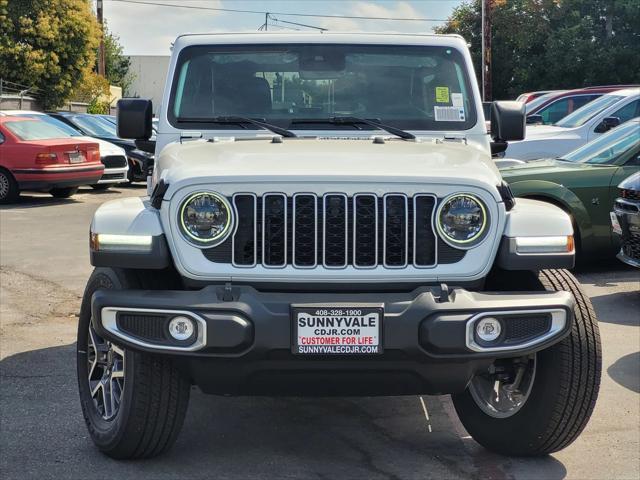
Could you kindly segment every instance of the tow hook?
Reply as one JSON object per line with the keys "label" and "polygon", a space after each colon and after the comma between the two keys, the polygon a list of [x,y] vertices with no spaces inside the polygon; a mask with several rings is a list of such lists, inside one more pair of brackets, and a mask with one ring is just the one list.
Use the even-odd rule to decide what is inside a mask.
{"label": "tow hook", "polygon": [[519,389],[521,383],[525,373],[527,364],[525,359],[525,362],[519,361],[517,363],[517,369],[516,373],[515,378],[512,383],[506,384],[503,387],[504,390],[508,398],[513,401],[517,401],[517,397],[522,397],[522,393]]}

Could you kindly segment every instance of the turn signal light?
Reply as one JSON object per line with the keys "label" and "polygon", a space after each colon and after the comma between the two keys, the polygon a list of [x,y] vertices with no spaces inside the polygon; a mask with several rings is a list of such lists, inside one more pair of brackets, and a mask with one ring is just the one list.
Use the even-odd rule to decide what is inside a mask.
{"label": "turn signal light", "polygon": [[35,159],[35,163],[38,165],[48,165],[57,163],[57,155],[54,153],[38,153]]}

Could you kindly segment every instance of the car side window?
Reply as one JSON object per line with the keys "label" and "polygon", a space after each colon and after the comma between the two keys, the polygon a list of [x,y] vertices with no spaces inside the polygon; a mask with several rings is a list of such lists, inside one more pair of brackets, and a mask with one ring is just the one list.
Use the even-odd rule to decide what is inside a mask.
{"label": "car side window", "polygon": [[638,150],[626,161],[624,165],[627,166],[640,166],[640,150]]}
{"label": "car side window", "polygon": [[553,124],[561,119],[569,113],[569,98],[564,98],[555,102],[544,109],[538,113],[542,116],[543,124]]}
{"label": "car side window", "polygon": [[609,115],[611,117],[617,117],[620,119],[620,123],[623,123],[633,118],[638,115],[637,111],[640,106],[640,99],[633,101],[617,110],[617,111]]}
{"label": "car side window", "polygon": [[0,133],[0,145],[2,145],[3,144],[5,139],[3,134],[2,133],[1,131]]}

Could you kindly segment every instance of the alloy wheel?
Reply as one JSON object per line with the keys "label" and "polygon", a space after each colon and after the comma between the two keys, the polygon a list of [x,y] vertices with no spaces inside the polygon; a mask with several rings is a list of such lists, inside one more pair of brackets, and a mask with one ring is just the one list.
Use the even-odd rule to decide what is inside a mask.
{"label": "alloy wheel", "polygon": [[514,359],[509,359],[494,363],[486,373],[476,374],[469,386],[470,393],[477,405],[488,415],[495,418],[508,418],[518,413],[525,404],[531,392],[535,378],[536,370],[536,354],[530,356]]}
{"label": "alloy wheel", "polygon": [[4,199],[8,196],[10,188],[9,178],[2,172],[0,172],[0,200]]}
{"label": "alloy wheel", "polygon": [[111,421],[116,417],[121,403],[124,386],[125,353],[123,349],[99,337],[91,325],[89,328],[88,341],[87,361],[89,389],[95,408],[104,420]]}

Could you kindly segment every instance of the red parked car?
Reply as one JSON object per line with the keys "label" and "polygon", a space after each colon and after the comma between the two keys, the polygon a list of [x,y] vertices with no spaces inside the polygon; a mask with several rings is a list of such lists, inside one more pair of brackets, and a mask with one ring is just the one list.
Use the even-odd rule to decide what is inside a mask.
{"label": "red parked car", "polygon": [[0,118],[0,203],[9,203],[16,200],[21,190],[30,190],[47,191],[57,198],[66,198],[74,194],[80,185],[95,184],[103,174],[104,166],[101,162],[98,143],[72,137],[62,130],[50,124],[34,118],[5,116]]}

